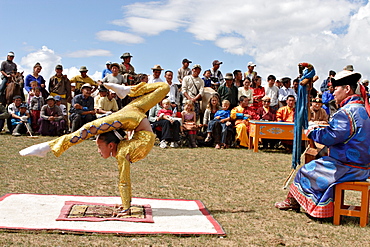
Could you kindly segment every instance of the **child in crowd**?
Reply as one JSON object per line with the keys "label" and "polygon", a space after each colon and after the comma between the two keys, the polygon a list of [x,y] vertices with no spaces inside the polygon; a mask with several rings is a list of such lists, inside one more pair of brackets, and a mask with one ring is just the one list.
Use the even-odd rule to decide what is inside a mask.
{"label": "child in crowd", "polygon": [[203,75],[204,77],[202,78],[204,82],[204,87],[211,87],[212,85],[211,75],[211,71],[209,70],[205,70],[204,74]]}
{"label": "child in crowd", "polygon": [[180,139],[180,134],[179,136],[180,128],[180,123],[178,120],[174,120],[175,115],[171,109],[171,102],[170,100],[166,98],[166,99],[162,100],[162,106],[163,108],[158,111],[157,116],[157,120],[160,124],[158,125],[162,126],[162,139],[160,145],[161,148],[166,148],[167,146],[167,142],[171,142],[169,147],[178,147],[178,142]]}
{"label": "child in crowd", "polygon": [[59,106],[62,111],[63,116],[66,124],[65,123],[66,129],[66,133],[69,132],[68,123],[68,116],[67,109],[66,105],[62,104],[61,103],[61,96],[57,95],[55,97],[54,95],[55,102],[56,100],[56,105]]}
{"label": "child in crowd", "polygon": [[191,100],[187,100],[184,106],[184,112],[183,110],[181,114],[182,116],[182,124],[183,130],[187,131],[188,133],[189,140],[190,142],[189,147],[195,148],[197,147],[196,142],[196,136],[198,127],[196,123],[196,114],[194,110],[194,105],[192,101]]}
{"label": "child in crowd", "polygon": [[162,106],[163,108],[159,110],[157,114],[159,118],[169,120],[169,121],[174,120],[171,118],[175,116],[173,116],[173,111],[171,109],[171,104],[170,100],[166,98],[167,99],[162,100]]}
{"label": "child in crowd", "polygon": [[22,103],[19,107],[19,111],[16,111],[14,114],[18,116],[20,118],[13,118],[11,119],[11,123],[13,127],[13,131],[12,135],[15,136],[21,136],[22,133],[26,133],[29,131],[31,131],[31,120],[30,115],[27,110],[27,107],[25,103]]}
{"label": "child in crowd", "polygon": [[214,119],[209,122],[207,130],[207,135],[206,142],[210,141],[213,128],[216,122],[220,122],[222,128],[222,132],[221,137],[222,135],[221,142],[221,146],[220,144],[216,144],[215,148],[217,149],[222,148],[227,148],[226,141],[227,128],[231,125],[230,118],[230,112],[229,108],[231,103],[227,100],[223,100],[222,103],[222,110],[218,110],[214,115]]}
{"label": "child in crowd", "polygon": [[38,83],[37,81],[33,81],[30,83],[31,89],[28,94],[27,104],[30,105],[32,99],[35,95],[35,91],[37,87],[40,92],[40,88],[38,87]]}
{"label": "child in crowd", "polygon": [[[38,121],[40,117],[40,114],[42,106],[45,104],[45,100],[44,99],[41,95],[41,92],[39,87],[34,87],[36,88],[32,88],[30,92],[33,91],[34,96],[33,94],[31,101],[30,100],[30,105],[32,124],[32,129],[35,133],[36,132],[39,130],[39,126]],[[32,86],[32,81],[31,84]],[[36,84],[37,86],[37,81]]]}

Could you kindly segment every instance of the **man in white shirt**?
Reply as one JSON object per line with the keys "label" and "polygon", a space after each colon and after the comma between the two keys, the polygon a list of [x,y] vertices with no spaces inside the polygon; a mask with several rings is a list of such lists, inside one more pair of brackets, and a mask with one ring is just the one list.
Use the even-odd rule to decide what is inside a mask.
{"label": "man in white shirt", "polygon": [[193,101],[194,105],[194,109],[197,115],[198,118],[199,114],[200,106],[199,100],[200,102],[203,94],[204,88],[204,82],[199,76],[199,75],[201,71],[201,67],[199,64],[195,64],[192,69],[192,75],[191,75],[184,77],[182,85],[182,92],[184,96],[183,103],[186,103],[187,99]]}
{"label": "man in white shirt", "polygon": [[156,65],[152,68],[151,69],[153,70],[153,74],[149,76],[148,83],[163,82],[163,81],[160,77],[161,73],[163,69],[160,65]]}
{"label": "man in white shirt", "polygon": [[279,89],[278,87],[273,84],[275,84],[276,78],[274,75],[269,75],[267,79],[268,83],[268,86],[265,88],[266,92],[266,96],[270,97],[271,100],[270,107],[276,110],[279,108],[279,103],[278,99],[279,93]]}
{"label": "man in white shirt", "polygon": [[173,76],[173,72],[169,70],[168,69],[165,73],[165,77],[166,81],[170,87],[170,90],[168,94],[167,94],[169,101],[170,99],[172,110],[176,109],[176,111],[181,111],[180,104],[180,97],[179,86],[181,86],[181,84],[177,82],[172,82]]}
{"label": "man in white shirt", "polygon": [[291,87],[291,78],[287,77],[285,77],[281,79],[282,84],[283,84],[282,88],[279,89],[279,97],[278,95],[279,102],[282,106],[286,106],[286,101],[288,96],[291,95],[292,95],[297,99],[296,93],[295,92]]}

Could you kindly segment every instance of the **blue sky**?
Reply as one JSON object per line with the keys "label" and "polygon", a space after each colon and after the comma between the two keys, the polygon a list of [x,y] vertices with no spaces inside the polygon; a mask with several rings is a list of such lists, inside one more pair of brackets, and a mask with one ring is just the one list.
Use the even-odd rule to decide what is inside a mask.
{"label": "blue sky", "polygon": [[347,64],[351,64],[367,78],[370,74],[369,33],[363,30],[370,30],[370,7],[367,1],[328,0],[324,1],[283,0],[279,1],[262,0],[258,1],[246,0],[214,0],[211,5],[208,0],[168,1],[104,1],[91,0],[87,1],[1,0],[0,21],[3,25],[3,30],[0,41],[0,59],[4,60],[8,51],[15,51],[15,61],[26,74],[31,72],[32,66],[39,61],[43,66],[42,74],[47,79],[52,75],[55,65],[61,63],[69,77],[78,73],[78,68],[83,65],[89,67],[89,75],[97,79],[106,61],[121,62],[120,56],[125,52],[129,52],[134,56],[132,62],[137,72],[151,73],[150,68],[157,63],[165,69],[176,71],[181,65],[181,60],[186,57],[206,69],[210,68],[213,60],[217,59],[224,62],[220,69],[224,74],[235,69],[246,70],[246,65],[250,60],[257,64],[256,70],[265,79],[270,74],[274,74],[278,77],[288,76],[293,77],[297,76],[297,63],[306,61],[314,64],[321,81],[327,76],[327,72],[332,69],[339,71]]}

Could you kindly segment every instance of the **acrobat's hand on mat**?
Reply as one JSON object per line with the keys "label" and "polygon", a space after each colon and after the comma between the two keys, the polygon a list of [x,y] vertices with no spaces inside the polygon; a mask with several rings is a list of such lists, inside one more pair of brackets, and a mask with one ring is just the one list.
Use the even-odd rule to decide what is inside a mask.
{"label": "acrobat's hand on mat", "polygon": [[47,152],[51,151],[51,149],[47,141],[43,143],[37,144],[24,149],[18,152],[22,156],[34,156],[45,157],[47,153]]}
{"label": "acrobat's hand on mat", "polygon": [[118,97],[122,99],[126,97],[130,92],[131,88],[130,86],[121,85],[113,83],[103,83],[103,85],[105,88],[113,90],[116,93]]}

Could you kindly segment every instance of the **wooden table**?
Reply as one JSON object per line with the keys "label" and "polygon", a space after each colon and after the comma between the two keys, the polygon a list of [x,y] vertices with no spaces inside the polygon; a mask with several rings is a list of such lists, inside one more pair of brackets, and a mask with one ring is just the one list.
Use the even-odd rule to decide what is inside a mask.
{"label": "wooden table", "polygon": [[[258,143],[259,139],[269,139],[290,140],[294,140],[294,123],[282,122],[261,121],[253,120],[249,120],[249,149],[252,149],[252,145],[254,148],[254,152],[258,152]],[[307,136],[302,132],[302,140],[308,140]]]}

